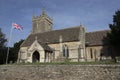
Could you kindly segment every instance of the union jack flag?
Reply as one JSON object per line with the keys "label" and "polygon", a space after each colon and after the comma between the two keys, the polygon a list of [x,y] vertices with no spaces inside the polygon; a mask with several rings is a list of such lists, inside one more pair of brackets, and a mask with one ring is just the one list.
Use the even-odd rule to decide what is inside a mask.
{"label": "union jack flag", "polygon": [[14,23],[12,23],[12,27],[19,30],[23,30],[23,27],[21,25]]}

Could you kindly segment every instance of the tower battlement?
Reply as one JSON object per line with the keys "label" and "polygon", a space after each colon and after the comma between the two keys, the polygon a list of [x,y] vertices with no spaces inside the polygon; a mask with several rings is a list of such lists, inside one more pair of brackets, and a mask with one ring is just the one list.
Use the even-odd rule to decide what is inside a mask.
{"label": "tower battlement", "polygon": [[44,10],[43,10],[41,15],[39,16],[33,16],[32,21],[33,26],[32,30],[32,34],[41,33],[49,31],[53,30],[52,29],[53,23],[53,19],[52,19],[46,14]]}

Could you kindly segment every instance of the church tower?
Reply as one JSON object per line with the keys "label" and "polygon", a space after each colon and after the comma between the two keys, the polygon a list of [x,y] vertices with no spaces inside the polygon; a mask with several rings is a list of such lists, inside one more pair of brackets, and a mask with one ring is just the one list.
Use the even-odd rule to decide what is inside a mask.
{"label": "church tower", "polygon": [[53,20],[48,16],[44,10],[43,8],[42,13],[40,16],[33,16],[32,21],[33,28],[32,29],[32,34],[42,33],[45,32],[53,30],[52,29],[53,24]]}

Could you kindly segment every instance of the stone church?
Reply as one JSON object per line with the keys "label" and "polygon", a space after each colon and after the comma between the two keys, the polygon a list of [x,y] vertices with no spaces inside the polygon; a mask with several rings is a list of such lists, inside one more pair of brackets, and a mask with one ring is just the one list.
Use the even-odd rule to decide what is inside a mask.
{"label": "stone church", "polygon": [[[53,20],[48,16],[44,10],[43,10],[40,16],[33,16],[32,20],[33,28],[32,26],[32,31],[30,34],[21,45],[20,48],[18,56],[18,62],[31,62],[29,63],[36,62],[58,62],[67,61],[65,60],[72,62],[89,61],[98,61],[102,59],[107,59],[107,54],[109,53],[111,49],[109,46],[106,36],[109,31],[109,30],[98,31],[92,32],[87,32],[85,31],[85,27],[81,25],[80,26],[76,26],[69,28],[57,30],[53,30]],[[106,55],[104,55],[105,53]]]}

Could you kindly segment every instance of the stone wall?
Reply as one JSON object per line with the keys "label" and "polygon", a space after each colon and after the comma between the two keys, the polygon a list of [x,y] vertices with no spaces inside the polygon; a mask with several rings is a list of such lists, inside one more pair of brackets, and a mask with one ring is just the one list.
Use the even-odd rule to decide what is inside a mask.
{"label": "stone wall", "polygon": [[7,66],[5,65],[1,65],[0,68],[0,80],[120,80],[120,65],[11,65]]}
{"label": "stone wall", "polygon": [[[87,61],[96,61],[94,60],[100,61],[100,57],[102,60],[107,59],[111,59],[110,55],[109,55],[112,51],[111,52],[112,49],[108,46],[88,46],[90,47],[86,47],[87,59]],[[102,55],[102,56],[101,57],[101,55]]]}
{"label": "stone wall", "polygon": [[[59,51],[63,51],[62,48],[63,50],[63,46],[66,45],[68,46],[69,52],[69,59],[71,59],[71,62],[77,62],[78,60],[78,50],[80,42],[78,41],[74,41],[76,42],[66,42],[58,44],[49,44],[50,47],[54,49],[55,49],[55,59],[60,58],[58,57],[62,57],[60,56],[64,54],[60,54],[62,53]],[[61,45],[60,46],[60,44],[61,44]],[[60,50],[60,49],[61,49],[61,50]]]}

